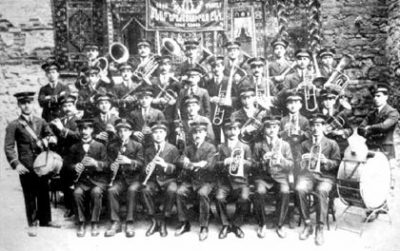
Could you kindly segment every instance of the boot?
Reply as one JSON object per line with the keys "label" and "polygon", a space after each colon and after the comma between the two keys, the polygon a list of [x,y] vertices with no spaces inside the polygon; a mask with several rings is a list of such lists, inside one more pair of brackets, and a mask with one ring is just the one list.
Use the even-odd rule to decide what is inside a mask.
{"label": "boot", "polygon": [[134,231],[133,222],[130,221],[126,223],[125,234],[127,238],[129,238],[134,237],[135,233]]}
{"label": "boot", "polygon": [[312,228],[311,224],[305,224],[304,228],[302,232],[299,237],[300,240],[304,240],[308,239],[311,234],[312,236],[313,230],[313,226]]}
{"label": "boot", "polygon": [[110,227],[105,233],[104,236],[106,237],[110,237],[115,236],[116,233],[118,233],[122,231],[120,222],[114,221]]}
{"label": "boot", "polygon": [[93,222],[92,224],[91,231],[91,235],[92,237],[96,237],[98,236],[100,232],[99,231],[98,224],[97,222]]}
{"label": "boot", "polygon": [[186,221],[187,222],[182,222],[178,228],[177,229],[175,233],[175,236],[179,236],[185,233],[185,232],[189,232],[190,230],[190,223]]}
{"label": "boot", "polygon": [[199,237],[200,242],[201,241],[205,241],[203,240],[207,239],[208,235],[208,227],[201,227]]}
{"label": "boot", "polygon": [[266,226],[264,225],[259,225],[257,231],[257,236],[260,238],[264,238],[266,234]]}
{"label": "boot", "polygon": [[165,220],[161,220],[160,223],[160,236],[162,237],[166,237],[168,234]]}
{"label": "boot", "polygon": [[84,237],[86,233],[86,229],[85,224],[84,222],[79,222],[78,230],[77,233],[77,237]]}
{"label": "boot", "polygon": [[282,226],[281,226],[277,228],[276,231],[279,237],[282,238],[286,238],[287,235],[286,228]]}
{"label": "boot", "polygon": [[226,238],[228,233],[229,233],[229,227],[228,225],[224,225],[220,231],[219,234],[219,239],[224,239]]}
{"label": "boot", "polygon": [[323,245],[324,243],[323,226],[324,225],[318,225],[316,228],[315,244],[319,246]]}
{"label": "boot", "polygon": [[159,227],[156,219],[154,218],[152,218],[151,221],[151,225],[149,229],[147,230],[146,235],[147,237],[152,235],[159,230]]}

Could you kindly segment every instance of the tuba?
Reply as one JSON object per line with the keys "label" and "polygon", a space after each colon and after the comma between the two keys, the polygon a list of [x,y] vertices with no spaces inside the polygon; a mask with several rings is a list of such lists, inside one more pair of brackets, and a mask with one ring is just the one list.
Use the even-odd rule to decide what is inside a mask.
{"label": "tuba", "polygon": [[242,147],[238,148],[236,148],[232,150],[231,157],[232,161],[229,166],[229,174],[232,176],[240,177],[244,177],[244,151]]}
{"label": "tuba", "polygon": [[127,62],[129,58],[129,52],[126,46],[119,42],[115,42],[111,44],[109,48],[109,55],[110,57],[115,63],[120,64]]}
{"label": "tuba", "polygon": [[163,38],[162,41],[162,43],[160,51],[161,55],[166,55],[175,56],[181,58],[185,57],[184,56],[183,50],[182,47],[175,39],[171,38]]}
{"label": "tuba", "polygon": [[340,89],[339,94],[343,92],[346,88],[348,85],[349,79],[348,75],[347,75],[343,72],[346,67],[352,62],[354,58],[350,55],[348,54],[344,54],[342,58],[340,60],[333,72],[324,85],[324,89],[325,88],[330,86],[338,90]]}
{"label": "tuba", "polygon": [[137,67],[133,73],[133,77],[134,76],[140,80],[142,80],[152,85],[149,79],[152,74],[156,71],[159,66],[159,56],[154,54],[150,56],[148,60],[145,61],[140,63]]}

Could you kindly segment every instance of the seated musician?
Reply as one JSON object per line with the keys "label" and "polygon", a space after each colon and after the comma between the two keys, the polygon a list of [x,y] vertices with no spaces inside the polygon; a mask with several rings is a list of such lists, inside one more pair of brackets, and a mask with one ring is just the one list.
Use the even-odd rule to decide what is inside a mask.
{"label": "seated musician", "polygon": [[[151,124],[152,135],[154,144],[145,149],[146,177],[144,182],[144,187],[142,191],[144,202],[151,220],[151,227],[146,231],[146,236],[152,235],[159,230],[161,237],[166,237],[168,233],[167,231],[166,222],[171,216],[173,207],[175,203],[177,187],[176,178],[177,176],[176,163],[179,157],[179,152],[175,146],[166,141],[168,132],[168,121],[158,121]],[[156,203],[156,198],[162,198],[163,206],[161,212]]]}
{"label": "seated musician", "polygon": [[102,81],[99,74],[100,70],[97,66],[86,68],[84,76],[80,76],[77,81],[75,85],[78,90],[79,90],[79,94],[77,104],[77,108],[85,111],[84,118],[91,118],[95,115],[97,110],[95,105],[94,98],[98,91],[103,91],[113,93],[113,84],[108,84]]}
{"label": "seated musician", "polygon": [[[57,136],[58,142],[56,151],[62,156],[67,156],[69,151],[70,147],[80,141],[80,137],[79,132],[76,121],[82,118],[83,113],[78,111],[76,108],[77,93],[67,93],[59,99],[59,103],[61,107],[63,117],[52,120],[50,123],[53,129],[55,135]],[[74,203],[72,186],[75,174],[74,170],[72,170],[66,166],[60,170],[60,176],[62,189],[64,196],[64,204],[66,211],[63,217],[71,217],[74,213]]]}
{"label": "seated musician", "polygon": [[122,83],[115,86],[115,94],[117,99],[116,102],[118,107],[119,115],[122,119],[129,115],[129,112],[135,108],[136,102],[136,97],[134,96],[134,92],[139,85],[139,82],[134,82],[132,79],[133,73],[133,69],[130,63],[122,63],[118,68],[122,78]]}
{"label": "seated musician", "polygon": [[114,97],[112,94],[100,91],[94,96],[96,106],[99,112],[93,119],[95,126],[95,139],[100,141],[103,143],[107,143],[113,140],[113,137],[115,137],[115,130],[114,126],[115,122],[119,117],[114,113],[113,113],[111,109],[113,105],[112,100]]}
{"label": "seated musician", "polygon": [[272,107],[272,98],[277,94],[277,90],[274,83],[266,78],[268,77],[263,75],[266,62],[265,58],[259,57],[253,57],[247,62],[251,69],[251,74],[243,78],[239,84],[239,90],[245,86],[249,86],[254,88],[256,95],[257,105],[261,106],[263,109],[268,110]]}
{"label": "seated musician", "polygon": [[152,102],[153,107],[163,111],[164,114],[167,121],[173,121],[175,117],[177,97],[180,90],[178,79],[174,78],[174,74],[172,71],[172,58],[169,56],[162,56],[159,60],[158,74],[154,77],[151,80],[154,90],[155,97]]}
{"label": "seated musician", "polygon": [[152,142],[151,136],[150,123],[161,120],[165,120],[164,114],[159,110],[151,107],[151,105],[154,95],[153,89],[150,87],[143,87],[138,90],[139,108],[135,110],[130,113],[128,118],[133,122],[134,126],[133,130],[135,130],[133,134],[137,139],[140,143],[144,144],[145,147]]}
{"label": "seated musician", "polygon": [[[215,137],[211,122],[210,121],[207,117],[199,115],[200,107],[200,99],[199,97],[194,95],[195,96],[187,96],[184,100],[184,105],[186,109],[187,116],[182,121],[183,130],[184,130],[186,137],[186,143],[189,144],[193,143],[193,137],[191,133],[191,124],[197,122],[201,122],[207,125],[207,135],[206,140],[209,142],[213,143],[215,139]],[[178,131],[182,128],[176,128],[176,133],[177,135]]]}
{"label": "seated musician", "polygon": [[126,200],[127,208],[125,233],[126,237],[133,237],[135,234],[133,225],[135,212],[141,185],[140,177],[143,169],[144,161],[143,148],[141,144],[131,139],[133,127],[132,122],[126,119],[119,119],[115,121],[115,129],[116,127],[118,137],[108,145],[107,150],[108,164],[109,162],[112,175],[107,192],[108,207],[110,214],[111,225],[105,233],[105,237],[110,237],[121,231],[121,220],[119,215],[120,211],[120,203],[123,193],[126,192]]}
{"label": "seated musician", "polygon": [[186,97],[195,95],[200,98],[200,109],[199,114],[206,117],[210,118],[211,114],[210,98],[208,93],[206,89],[199,87],[198,85],[204,73],[202,69],[198,67],[194,67],[196,68],[191,68],[186,72],[187,80],[184,81],[184,85],[178,94],[177,107],[181,112],[182,118],[186,118],[187,116],[183,103]]}
{"label": "seated musician", "polygon": [[177,76],[181,77],[187,74],[187,72],[189,69],[197,67],[198,60],[199,54],[199,42],[194,40],[188,40],[184,42],[184,53],[186,58],[177,68]]}
{"label": "seated musician", "polygon": [[286,237],[286,231],[283,225],[285,221],[289,205],[289,174],[292,170],[293,166],[293,159],[289,143],[280,138],[279,139],[280,117],[276,116],[268,116],[263,119],[263,127],[264,137],[262,141],[255,144],[253,154],[253,178],[255,186],[254,203],[254,208],[258,224],[257,235],[260,238],[264,238],[266,233],[266,217],[264,207],[265,209],[265,194],[275,185],[277,185],[279,190],[279,196],[276,210],[278,211],[278,219],[276,231],[279,237],[284,238]]}
{"label": "seated musician", "polygon": [[302,143],[302,169],[297,179],[296,192],[299,198],[301,215],[304,220],[305,224],[303,231],[299,236],[300,240],[305,240],[312,234],[314,230],[311,224],[309,208],[308,194],[312,192],[316,194],[317,203],[316,210],[316,227],[315,244],[320,245],[324,244],[323,229],[327,219],[328,207],[328,197],[334,185],[337,171],[341,159],[339,146],[335,141],[327,138],[324,135],[326,124],[325,117],[321,114],[315,114],[310,120],[311,138]]}
{"label": "seated musician", "polygon": [[[98,225],[102,204],[102,200],[103,194],[106,189],[109,175],[107,160],[107,156],[106,147],[101,143],[93,140],[94,124],[92,119],[82,119],[77,121],[78,126],[81,138],[80,142],[73,145],[70,149],[65,161],[67,166],[76,172],[74,196],[77,212],[78,227],[77,236],[80,237],[84,237],[86,233],[86,221],[87,221],[85,212],[90,211],[91,215],[90,221],[91,223],[91,236],[99,236],[99,230]],[[85,199],[90,199],[91,208],[88,211],[85,207],[90,203],[86,203]]]}
{"label": "seated musician", "polygon": [[289,89],[296,89],[300,83],[309,78],[313,77],[312,73],[310,69],[311,57],[311,52],[303,48],[301,49],[300,49],[295,53],[296,59],[297,64],[293,72],[287,75],[283,83],[283,88],[284,90]]}
{"label": "seated musician", "polygon": [[229,41],[223,46],[226,48],[227,54],[227,60],[226,65],[224,71],[224,75],[228,78],[231,74],[232,67],[236,68],[235,72],[233,76],[233,80],[235,85],[236,86],[245,75],[249,72],[249,68],[247,64],[246,63],[249,58],[247,54],[241,53],[241,48],[240,50],[241,43],[237,41]]}
{"label": "seated musician", "polygon": [[194,197],[199,201],[199,217],[200,231],[199,238],[201,242],[208,237],[208,229],[210,213],[211,194],[215,186],[215,174],[214,169],[216,152],[216,148],[212,144],[205,141],[207,133],[207,125],[204,123],[192,123],[191,127],[194,143],[189,146],[186,150],[185,155],[180,162],[183,167],[181,171],[180,177],[182,181],[179,185],[177,192],[177,204],[178,218],[180,223],[174,235],[179,236],[186,232],[190,231],[190,225],[187,205],[189,198]]}
{"label": "seated musician", "polygon": [[318,54],[318,58],[320,59],[320,70],[322,77],[329,78],[332,74],[334,70],[334,66],[335,62],[334,57],[336,53],[335,49],[334,48],[326,47],[322,49],[321,49]]}
{"label": "seated musician", "polygon": [[[233,85],[233,75],[231,80],[229,77],[224,76],[224,56],[217,56],[211,58],[209,62],[211,66],[212,78],[206,81],[204,88],[208,91],[210,98],[211,108],[211,112],[212,120],[214,120],[213,125],[214,134],[216,135],[216,141],[220,143],[220,138],[222,129],[221,126],[223,122],[224,118],[229,118],[233,110],[232,107],[236,102],[236,86]],[[217,126],[215,123],[215,110],[218,106],[225,111],[223,117],[220,117],[221,120]],[[220,98],[225,97],[227,98]]]}
{"label": "seated musician", "polygon": [[274,82],[274,83],[277,88],[280,92],[283,88],[283,81],[285,80],[285,76],[283,76],[283,73],[289,69],[291,67],[292,63],[286,59],[286,50],[288,46],[289,43],[284,39],[280,38],[275,38],[271,43],[271,45],[273,49],[274,61],[272,61],[269,65],[269,71],[271,78]]}
{"label": "seated musician", "polygon": [[351,135],[353,131],[348,121],[348,116],[350,116],[352,112],[351,110],[351,106],[347,107],[343,107],[340,102],[336,102],[339,98],[339,93],[335,89],[329,88],[325,88],[320,92],[321,104],[321,108],[320,106],[321,113],[327,117],[327,123],[325,135],[329,138],[335,140],[338,144],[340,148],[341,156],[343,156],[345,150],[348,146],[347,138]]}
{"label": "seated musician", "polygon": [[62,84],[59,80],[59,66],[57,62],[53,61],[45,62],[41,67],[45,72],[49,83],[41,87],[39,91],[39,96],[38,98],[39,104],[43,109],[42,114],[42,118],[48,122],[58,117],[60,109],[58,99],[64,94],[69,91],[69,86]]}
{"label": "seated musician", "polygon": [[[250,203],[249,198],[250,194],[248,177],[252,162],[251,159],[251,151],[249,146],[239,141],[238,135],[239,137],[241,123],[238,121],[234,121],[228,118],[224,123],[224,131],[226,138],[226,143],[221,143],[218,147],[218,154],[216,165],[215,167],[218,177],[216,196],[217,211],[222,224],[222,228],[219,234],[219,238],[222,239],[226,238],[228,233],[233,232],[239,238],[244,238],[244,233],[240,228],[244,215],[250,211]],[[227,211],[227,204],[230,200],[235,201],[236,205],[235,214],[231,217],[229,217]]]}
{"label": "seated musician", "polygon": [[[254,144],[255,141],[260,138],[259,136],[261,132],[260,128],[261,126],[261,122],[262,118],[266,116],[266,111],[258,108],[255,106],[256,96],[254,87],[243,86],[239,91],[239,94],[241,102],[242,108],[234,112],[233,112],[231,116],[232,120],[236,120],[240,121],[244,123],[241,129],[241,136],[243,139],[243,136],[247,138],[250,144]],[[256,122],[254,123],[248,123],[255,118]]]}

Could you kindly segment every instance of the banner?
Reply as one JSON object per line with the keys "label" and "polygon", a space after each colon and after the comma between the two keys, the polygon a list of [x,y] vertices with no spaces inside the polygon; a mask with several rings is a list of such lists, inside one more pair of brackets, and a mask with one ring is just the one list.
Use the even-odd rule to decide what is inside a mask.
{"label": "banner", "polygon": [[147,0],[147,25],[149,29],[156,29],[160,31],[191,31],[224,30],[224,20],[223,22],[225,4],[225,0]]}

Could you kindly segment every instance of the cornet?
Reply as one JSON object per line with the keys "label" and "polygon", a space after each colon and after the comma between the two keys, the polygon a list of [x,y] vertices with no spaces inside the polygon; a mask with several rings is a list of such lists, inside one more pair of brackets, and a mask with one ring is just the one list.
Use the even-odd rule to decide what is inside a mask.
{"label": "cornet", "polygon": [[229,166],[229,173],[231,176],[244,177],[244,152],[243,148],[236,148],[232,150],[231,157],[232,160]]}

